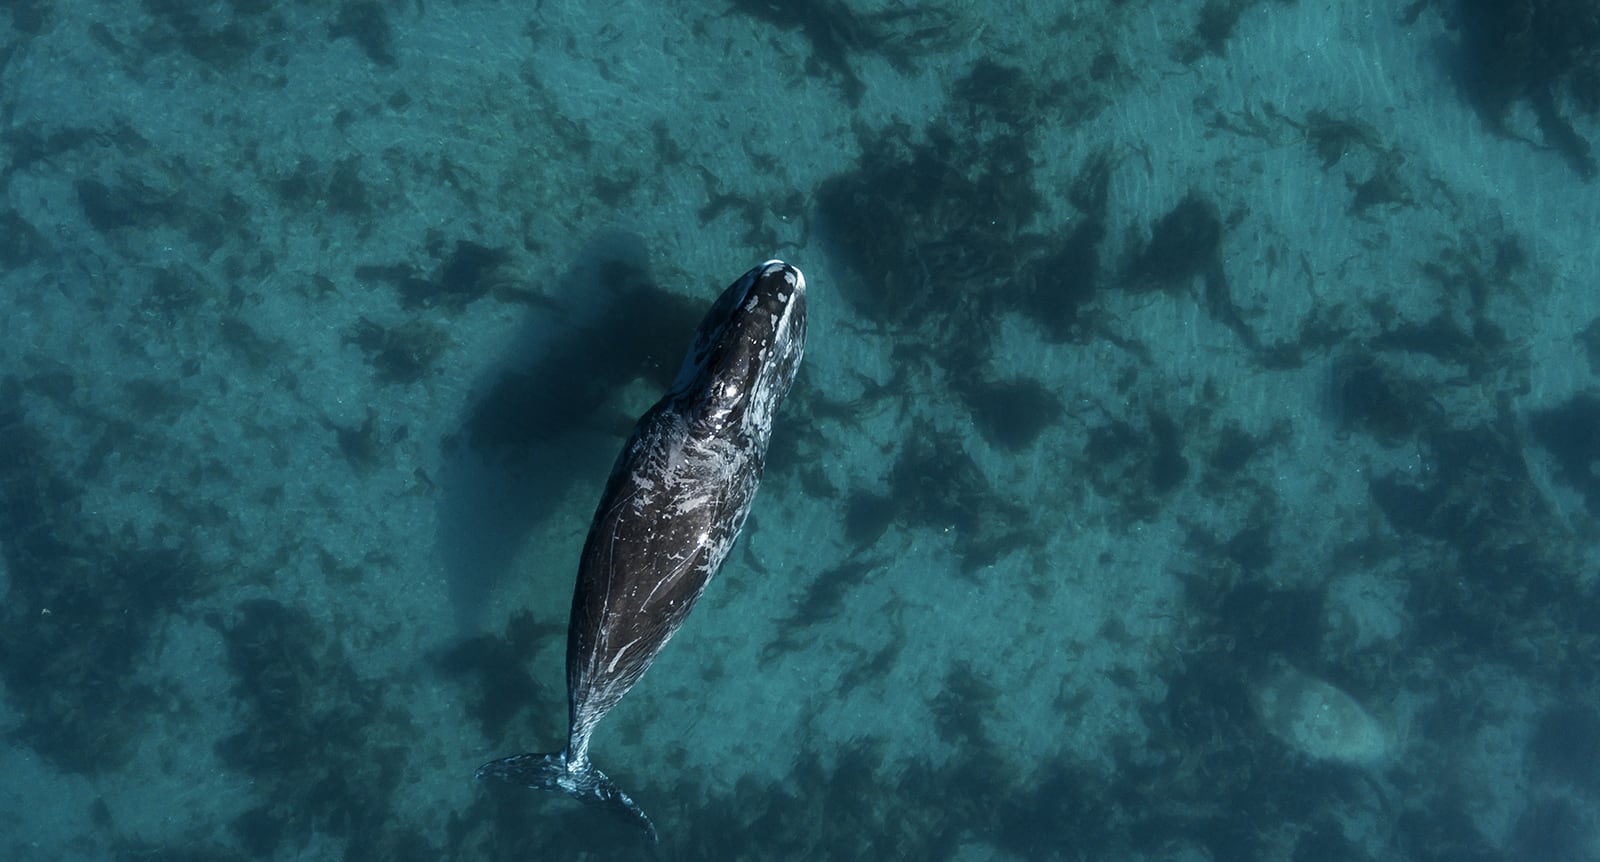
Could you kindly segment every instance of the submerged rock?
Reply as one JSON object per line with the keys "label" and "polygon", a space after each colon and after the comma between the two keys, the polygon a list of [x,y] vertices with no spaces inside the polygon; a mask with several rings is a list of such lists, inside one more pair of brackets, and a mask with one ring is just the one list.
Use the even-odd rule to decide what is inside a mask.
{"label": "submerged rock", "polygon": [[1390,739],[1386,728],[1352,697],[1331,684],[1294,669],[1286,669],[1268,678],[1253,691],[1254,704],[1264,724],[1273,734],[1292,747],[1313,758],[1366,766],[1376,765],[1385,761],[1390,753]]}

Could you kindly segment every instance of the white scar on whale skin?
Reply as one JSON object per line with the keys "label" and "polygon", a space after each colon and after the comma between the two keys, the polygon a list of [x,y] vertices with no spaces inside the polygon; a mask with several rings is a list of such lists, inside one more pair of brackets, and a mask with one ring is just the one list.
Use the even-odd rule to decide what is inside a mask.
{"label": "white scar on whale skin", "polygon": [[617,653],[607,665],[607,672],[614,672],[616,667],[628,650],[638,643],[640,639],[636,638],[618,649]]}

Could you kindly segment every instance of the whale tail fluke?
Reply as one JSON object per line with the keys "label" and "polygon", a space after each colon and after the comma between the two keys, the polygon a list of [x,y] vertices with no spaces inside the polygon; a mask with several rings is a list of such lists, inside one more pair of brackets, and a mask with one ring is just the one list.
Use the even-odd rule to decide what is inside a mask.
{"label": "whale tail fluke", "polygon": [[581,763],[569,763],[565,751],[548,754],[521,754],[489,762],[480,767],[475,774],[477,779],[494,778],[536,789],[555,792],[618,812],[630,818],[646,835],[652,846],[658,842],[658,836],[653,823],[640,807],[607,776],[584,758]]}

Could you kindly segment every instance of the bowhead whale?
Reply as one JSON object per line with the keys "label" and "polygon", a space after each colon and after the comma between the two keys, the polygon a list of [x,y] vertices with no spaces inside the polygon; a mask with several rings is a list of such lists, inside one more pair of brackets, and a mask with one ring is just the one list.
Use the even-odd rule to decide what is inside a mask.
{"label": "bowhead whale", "polygon": [[566,662],[569,703],[569,736],[562,752],[519,754],[485,764],[475,774],[554,791],[621,811],[634,819],[654,842],[657,837],[653,823],[637,804],[590,761],[588,748],[595,726],[638,681],[683,622],[727,556],[746,519],[761,476],[776,411],[792,385],[803,354],[807,325],[804,277],[797,268],[773,259],[745,273],[722,293],[699,326],[672,387],[639,420],[611,471],[582,551],[570,613]]}

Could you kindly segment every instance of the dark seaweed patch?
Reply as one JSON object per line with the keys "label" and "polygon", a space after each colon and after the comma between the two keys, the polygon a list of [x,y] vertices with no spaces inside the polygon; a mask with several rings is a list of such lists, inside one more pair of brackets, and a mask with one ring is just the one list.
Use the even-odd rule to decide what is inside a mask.
{"label": "dark seaweed patch", "polygon": [[808,73],[824,72],[833,77],[850,103],[857,105],[866,87],[853,69],[849,57],[850,53],[879,50],[886,40],[865,18],[854,11],[845,3],[834,0],[812,0],[776,3],[765,0],[733,0],[734,10],[783,30],[797,30],[809,46],[812,60]]}
{"label": "dark seaweed patch", "polygon": [[1329,860],[1345,860],[1349,862],[1369,862],[1370,858],[1346,834],[1343,824],[1330,815],[1322,815],[1310,824],[1296,843],[1290,862],[1325,862]]}
{"label": "dark seaweed patch", "polygon": [[1165,496],[1184,482],[1190,471],[1178,424],[1159,410],[1147,413],[1145,426],[1141,428],[1124,419],[1112,419],[1090,429],[1084,447],[1084,456],[1091,482],[1099,493],[1116,503],[1125,517],[1137,521],[1152,518],[1159,509]]}
{"label": "dark seaweed patch", "polygon": [[[1231,35],[1244,11],[1250,4],[1249,0],[1206,0],[1198,14],[1193,33],[1194,39],[1204,51],[1221,56],[1226,42]],[[1191,62],[1198,57],[1190,55],[1183,58],[1184,62]]]}
{"label": "dark seaweed patch", "polygon": [[145,227],[174,223],[181,210],[173,201],[172,196],[133,180],[125,180],[114,187],[96,179],[86,178],[77,180],[74,185],[79,204],[91,225],[103,233],[126,228]]}
{"label": "dark seaweed patch", "polygon": [[[1415,622],[1409,655],[1425,649],[1442,672],[1491,660],[1570,691],[1591,688],[1597,683],[1593,662],[1576,657],[1592,655],[1597,644],[1587,620],[1599,611],[1593,592],[1574,589],[1575,576],[1548,535],[1552,525],[1547,502],[1529,474],[1515,419],[1507,414],[1486,425],[1462,429],[1434,429],[1421,440],[1424,469],[1375,477],[1370,483],[1372,499],[1399,534],[1426,537],[1436,549],[1409,582],[1407,612]],[[1438,718],[1443,735],[1465,734],[1451,714],[1444,713]]]}
{"label": "dark seaweed patch", "polygon": [[0,166],[0,179],[38,164],[105,138],[120,146],[136,148],[144,142],[131,129],[121,128],[111,135],[89,128],[71,128],[59,129],[46,133],[36,126],[20,125],[0,133],[0,140],[4,140],[11,150],[7,163]]}
{"label": "dark seaweed patch", "polygon": [[8,4],[13,27],[17,32],[29,35],[36,35],[42,31],[50,21],[53,10],[51,0],[15,0]]}
{"label": "dark seaweed patch", "polygon": [[1375,206],[1392,205],[1414,205],[1415,202],[1407,185],[1401,177],[1399,169],[1404,159],[1397,154],[1387,153],[1376,158],[1373,168],[1367,178],[1362,180],[1347,177],[1346,184],[1353,194],[1349,209],[1349,213],[1358,215]]}
{"label": "dark seaweed patch", "polygon": [[788,615],[778,622],[777,636],[762,652],[762,664],[768,663],[779,656],[802,646],[805,630],[828,620],[840,613],[851,590],[858,586],[870,571],[881,564],[881,560],[851,559],[815,575],[799,600]]}
{"label": "dark seaweed patch", "polygon": [[969,127],[990,118],[1016,132],[1026,132],[1039,121],[1038,105],[1040,97],[1030,75],[1018,67],[1000,63],[990,58],[980,58],[966,74],[951,85],[950,96],[964,114],[962,118]]}
{"label": "dark seaweed patch", "polygon": [[1171,417],[1159,412],[1152,412],[1150,418],[1150,429],[1155,445],[1154,456],[1151,463],[1150,474],[1151,485],[1159,493],[1165,493],[1175,488],[1187,478],[1189,469],[1188,461],[1182,454],[1182,441],[1180,427]]}
{"label": "dark seaweed patch", "polygon": [[1505,124],[1513,104],[1523,101],[1534,111],[1544,142],[1558,150],[1578,174],[1589,180],[1599,172],[1590,142],[1580,136],[1564,111],[1577,110],[1592,116],[1600,111],[1600,19],[1589,0],[1459,0],[1446,12],[1454,19],[1460,39],[1456,70],[1466,96],[1493,129],[1509,134]]}
{"label": "dark seaweed patch", "polygon": [[1591,374],[1600,376],[1600,318],[1596,318],[1579,333],[1577,337],[1586,355]]}
{"label": "dark seaweed patch", "polygon": [[889,496],[864,491],[851,494],[847,503],[845,513],[845,538],[852,546],[859,549],[874,544],[894,521],[898,515],[899,505]]}
{"label": "dark seaweed patch", "polygon": [[1217,264],[1222,234],[1222,224],[1214,204],[1192,194],[1182,200],[1153,226],[1150,239],[1133,264],[1133,274],[1167,285],[1181,283],[1207,272]]}
{"label": "dark seaweed patch", "polygon": [[973,381],[958,381],[960,397],[971,413],[981,435],[991,444],[1013,452],[1025,449],[1035,441],[1043,430],[1059,421],[1064,411],[1062,401],[1041,382],[1032,378],[1016,377],[1009,379],[984,383]]}
{"label": "dark seaweed patch", "polygon": [[210,288],[202,274],[193,268],[183,264],[173,264],[156,271],[148,288],[137,304],[138,309],[143,313],[170,323],[186,319],[203,306]]}
{"label": "dark seaweed patch", "polygon": [[1422,440],[1429,469],[1419,478],[1396,475],[1375,477],[1369,485],[1374,499],[1396,527],[1475,548],[1485,563],[1494,557],[1495,542],[1542,512],[1545,506],[1529,478],[1522,452],[1496,427],[1462,429],[1434,428]]}
{"label": "dark seaweed patch", "polygon": [[815,65],[837,77],[846,99],[855,105],[866,88],[848,61],[849,51],[866,47],[869,36],[860,17],[844,3],[827,0],[791,3],[774,3],[763,0],[734,0],[734,10],[782,29],[797,29],[809,45]]}
{"label": "dark seaweed patch", "polygon": [[1273,549],[1271,525],[1264,514],[1257,514],[1250,519],[1249,524],[1224,543],[1219,549],[1225,557],[1245,572],[1258,573],[1265,571],[1274,562],[1275,556]]}
{"label": "dark seaweed patch", "polygon": [[1549,452],[1561,469],[1557,476],[1563,482],[1583,494],[1587,506],[1591,512],[1600,515],[1600,398],[1592,394],[1581,394],[1556,407],[1535,412],[1531,419],[1531,427],[1536,441]]}
{"label": "dark seaweed patch", "polygon": [[822,226],[838,248],[841,259],[855,271],[859,278],[839,284],[845,300],[868,319],[891,325],[915,327],[922,324],[933,307],[941,305],[954,288],[917,260],[917,248],[924,236],[943,232],[939,225],[924,225],[923,213],[939,214],[946,201],[956,202],[972,195],[971,184],[948,168],[930,148],[909,152],[896,141],[882,140],[863,153],[857,171],[825,181],[818,194],[818,208]]}
{"label": "dark seaweed patch", "polygon": [[857,660],[851,663],[840,676],[839,687],[840,692],[853,692],[870,682],[883,680],[896,665],[908,642],[907,632],[899,617],[891,617],[892,632],[887,644],[868,654],[863,649]]}
{"label": "dark seaweed patch", "polygon": [[652,143],[657,162],[662,168],[675,168],[685,164],[687,153],[684,147],[671,136],[669,128],[665,120],[657,119],[650,127]]}
{"label": "dark seaweed patch", "polygon": [[995,493],[984,475],[957,438],[922,429],[914,433],[890,472],[890,495],[899,505],[900,519],[908,525],[954,534],[963,572],[969,574],[1004,552],[1037,540],[1027,525],[1026,510],[1019,504]]}
{"label": "dark seaweed patch", "polygon": [[512,617],[503,636],[479,635],[463,640],[436,657],[435,661],[441,672],[454,679],[467,679],[468,713],[480,726],[489,741],[498,745],[506,739],[508,726],[520,715],[533,719],[561,714],[563,696],[540,684],[526,669],[529,658],[551,643],[564,643],[564,626],[539,624],[530,613],[520,612]]}
{"label": "dark seaweed patch", "polygon": [[159,420],[170,420],[193,405],[194,398],[184,393],[180,386],[169,380],[159,381],[148,378],[135,378],[123,383],[124,403],[132,417],[142,425]]}
{"label": "dark seaweed patch", "polygon": [[1207,469],[1224,476],[1231,476],[1237,473],[1250,462],[1263,447],[1263,441],[1251,435],[1236,423],[1230,422],[1216,435],[1211,452],[1207,459]]}
{"label": "dark seaweed patch", "polygon": [[373,207],[367,184],[361,177],[359,156],[349,156],[336,163],[326,189],[326,203],[330,212],[361,219],[371,215]]}
{"label": "dark seaweed patch", "polygon": [[973,670],[969,662],[956,661],[946,675],[943,687],[929,705],[935,720],[935,729],[941,740],[947,743],[965,747],[982,746],[988,743],[984,726],[985,717],[993,711],[1001,693],[998,687],[989,682]]}
{"label": "dark seaweed patch", "polygon": [[[1238,792],[1241,778],[1247,778],[1258,748],[1248,736],[1257,729],[1245,682],[1248,669],[1238,666],[1217,649],[1227,643],[1225,637],[1208,632],[1202,651],[1196,658],[1186,662],[1167,678],[1167,695],[1163,702],[1146,706],[1148,724],[1160,730],[1155,743],[1174,752],[1183,752],[1191,762],[1167,766],[1177,780],[1175,789],[1184,796],[1200,791],[1195,783],[1208,773],[1217,777],[1222,793]],[[1205,615],[1202,630],[1224,618]],[[1200,605],[1210,607],[1210,602],[1202,601]]]}
{"label": "dark seaweed patch", "polygon": [[[940,391],[961,393],[983,413],[984,426],[998,447],[1022,447],[1052,416],[1049,399],[1032,400],[1039,412],[1011,421],[982,400],[994,377],[990,371],[997,316],[1018,310],[1047,326],[1055,338],[1074,333],[1078,309],[1093,288],[1094,247],[1101,236],[1092,229],[1068,240],[1055,264],[1038,265],[1039,252],[1051,243],[1030,231],[1045,206],[1034,179],[1031,137],[1041,117],[1061,107],[1061,94],[1038,86],[1019,68],[985,58],[951,86],[947,112],[920,133],[898,125],[862,142],[862,155],[855,169],[825,181],[817,194],[817,228],[846,270],[837,285],[863,327],[894,336],[894,360],[912,379],[942,372],[948,379],[934,384]],[[1081,274],[1092,278],[1065,284]]]}
{"label": "dark seaweed patch", "polygon": [[323,190],[317,181],[318,163],[308,156],[302,156],[297,162],[295,167],[291,172],[272,181],[272,186],[282,201],[292,206],[306,207],[313,203]]}
{"label": "dark seaweed patch", "polygon": [[347,2],[342,5],[329,28],[329,39],[349,38],[354,41],[371,61],[379,66],[390,67],[398,66],[393,53],[393,32],[387,13],[382,5],[374,0],[358,0],[358,2]]}
{"label": "dark seaweed patch", "polygon": [[1558,706],[1546,712],[1538,721],[1529,749],[1535,765],[1547,776],[1582,787],[1590,793],[1600,792],[1600,715],[1594,708],[1572,704]]}
{"label": "dark seaweed patch", "polygon": [[355,272],[358,279],[365,282],[387,282],[397,291],[406,307],[440,307],[450,310],[458,310],[504,287],[509,279],[506,269],[510,258],[510,250],[485,246],[469,240],[456,240],[448,253],[443,252],[448,244],[440,237],[434,237],[426,244],[430,254],[440,261],[430,273],[406,263],[358,266]]}
{"label": "dark seaweed patch", "polygon": [[1097,221],[1082,221],[1054,248],[1029,267],[1029,276],[1024,283],[1033,287],[1022,296],[1022,312],[1037,322],[1051,341],[1061,342],[1076,336],[1082,337],[1082,310],[1093,301],[1099,278],[1099,246],[1106,236],[1106,226]]}
{"label": "dark seaweed patch", "polygon": [[1485,846],[1479,824],[1472,813],[1463,793],[1451,793],[1438,805],[1423,809],[1412,808],[1402,813],[1396,824],[1397,852],[1403,854],[1402,858],[1415,859],[1421,862],[1503,862],[1508,857],[1500,850]]}
{"label": "dark seaweed patch", "polygon": [[395,327],[385,327],[362,317],[345,335],[344,342],[355,345],[363,351],[379,382],[407,385],[416,383],[432,373],[433,365],[449,343],[441,330],[420,320],[409,321]]}
{"label": "dark seaweed patch", "polygon": [[99,549],[55,547],[48,537],[24,537],[25,545],[7,551],[13,582],[2,636],[6,688],[24,715],[13,736],[65,770],[89,774],[119,767],[137,744],[158,701],[150,687],[137,681],[136,667],[145,657],[171,604],[195,596],[204,580],[198,563],[185,552],[112,547]]}
{"label": "dark seaweed patch", "polygon": [[[33,427],[23,410],[22,385],[8,377],[0,383],[0,471],[0,546],[11,581],[6,602],[0,606],[0,675],[21,718],[10,735],[65,771],[92,775],[119,767],[134,751],[159,701],[136,671],[154,645],[167,614],[210,590],[208,574],[194,555],[183,547],[142,548],[125,535],[104,534],[84,520],[78,486],[56,466],[49,438]],[[109,439],[132,430],[113,422],[104,432]]]}
{"label": "dark seaweed patch", "polygon": [[19,268],[37,261],[47,253],[49,248],[42,235],[26,220],[14,210],[6,210],[0,213],[0,264],[8,268]]}
{"label": "dark seaweed patch", "polygon": [[1487,270],[1481,261],[1490,255],[1481,252],[1471,240],[1458,247],[1447,248],[1433,260],[1420,264],[1419,271],[1439,288],[1441,296],[1452,303],[1464,300],[1473,318],[1476,338],[1480,330],[1498,331],[1486,318],[1489,300],[1498,293],[1510,292],[1515,287],[1510,277],[1521,255],[1514,237],[1503,237],[1494,244],[1493,263]]}
{"label": "dark seaweed patch", "polygon": [[260,856],[300,848],[289,840],[302,841],[313,831],[346,839],[345,859],[438,858],[415,831],[398,825],[390,801],[402,781],[406,752],[401,744],[410,731],[396,711],[384,709],[381,685],[358,677],[338,646],[328,644],[321,628],[305,612],[265,598],[241,603],[227,617],[213,616],[207,620],[222,635],[243,714],[241,730],[218,743],[217,752],[223,763],[252,777],[268,801],[240,816],[233,824],[234,837]]}
{"label": "dark seaweed patch", "polygon": [[222,318],[218,325],[218,330],[223,346],[244,365],[255,371],[265,371],[272,368],[279,369],[286,384],[291,388],[296,385],[294,374],[286,369],[286,363],[282,362],[285,352],[282,344],[263,337],[244,320],[232,315]]}
{"label": "dark seaweed patch", "polygon": [[153,51],[175,45],[195,59],[218,70],[234,70],[247,60],[257,47],[255,29],[235,19],[214,27],[208,25],[196,14],[194,5],[183,0],[141,0],[141,5],[161,25],[156,32],[145,35],[142,46]]}
{"label": "dark seaweed patch", "polygon": [[1116,834],[1114,824],[1117,820],[1116,804],[1107,794],[1109,788],[1088,770],[1068,763],[1057,762],[1047,766],[1036,784],[1023,788],[992,788],[1003,777],[995,776],[978,785],[1000,790],[1003,801],[991,812],[973,812],[981,833],[1001,851],[1017,858],[1050,858],[1067,852],[1084,859],[1111,858],[1122,854],[1109,849],[1127,844],[1127,836]]}
{"label": "dark seaweed patch", "polygon": [[[977,131],[938,125],[929,131],[926,142],[911,146],[894,133],[867,143],[856,171],[827,180],[818,192],[819,226],[856,277],[840,284],[846,300],[867,319],[900,330],[922,330],[935,343],[961,350],[964,356],[984,352],[976,325],[1015,283],[1019,259],[1039,243],[1023,233],[1043,205],[1032,183],[1030,159],[1021,135],[1005,129],[979,137]],[[940,364],[957,368],[963,361],[946,361],[941,355]]]}
{"label": "dark seaweed patch", "polygon": [[[781,243],[774,224],[796,213],[801,221],[801,245],[805,244],[810,229],[803,197],[797,192],[783,198],[776,198],[770,194],[752,195],[723,191],[723,184],[712,171],[702,167],[698,169],[706,188],[707,203],[698,211],[698,218],[704,226],[726,213],[733,212],[746,227],[740,241],[751,247],[775,248]],[[779,174],[777,165],[759,166],[759,172],[765,174]]]}
{"label": "dark seaweed patch", "polygon": [[1513,858],[1531,860],[1551,860],[1555,862],[1575,862],[1591,857],[1594,851],[1592,817],[1585,813],[1580,804],[1566,798],[1552,797],[1537,800],[1530,804],[1519,819],[1513,831],[1510,852]]}
{"label": "dark seaweed patch", "polygon": [[1242,312],[1233,299],[1222,261],[1221,250],[1223,223],[1215,205],[1192,192],[1152,226],[1150,240],[1131,262],[1130,273],[1133,279],[1129,286],[1134,289],[1157,287],[1175,291],[1188,289],[1197,277],[1203,277],[1205,310],[1211,318],[1233,329],[1247,349],[1256,350],[1260,347],[1257,337],[1244,320]]}
{"label": "dark seaweed patch", "polygon": [[[488,294],[495,284],[501,269],[510,260],[509,252],[503,248],[492,248],[465,240],[457,240],[452,251],[444,260],[437,278],[438,291],[431,299],[456,307],[460,307]],[[407,301],[416,302],[423,298],[407,296]]]}
{"label": "dark seaweed patch", "polygon": [[1320,655],[1325,596],[1321,590],[1296,588],[1275,589],[1255,581],[1245,581],[1223,594],[1216,603],[1216,619],[1243,660],[1253,662],[1274,655],[1305,663],[1315,663]]}
{"label": "dark seaweed patch", "polygon": [[1330,169],[1336,165],[1347,155],[1357,150],[1362,150],[1375,155],[1384,152],[1384,148],[1376,131],[1369,125],[1363,122],[1336,117],[1323,111],[1312,111],[1301,128],[1306,140],[1321,159],[1324,170]]}
{"label": "dark seaweed patch", "polygon": [[1028,267],[1021,283],[1020,311],[1041,326],[1047,337],[1057,342],[1084,336],[1083,313],[1100,286],[1100,246],[1107,234],[1106,219],[1111,161],[1109,153],[1102,151],[1089,159],[1081,169],[1068,196],[1081,215],[1070,232],[1058,241],[1046,241],[1044,253]]}
{"label": "dark seaweed patch", "polygon": [[1449,362],[1469,363],[1477,351],[1477,338],[1449,316],[1441,314],[1424,323],[1399,323],[1371,339],[1370,344],[1380,350],[1391,350],[1427,354]]}
{"label": "dark seaweed patch", "polygon": [[378,425],[376,411],[369,407],[365,419],[357,426],[342,426],[332,423],[328,423],[334,432],[338,450],[357,474],[366,474],[386,459],[387,448]]}
{"label": "dark seaweed patch", "polygon": [[1330,372],[1328,405],[1331,417],[1345,431],[1361,431],[1388,445],[1393,445],[1418,434],[1437,422],[1437,412],[1421,384],[1403,377],[1389,365],[1370,355],[1361,354],[1343,357],[1334,363]]}
{"label": "dark seaweed patch", "polygon": [[1109,183],[1111,170],[1114,165],[1109,150],[1102,149],[1090,156],[1080,168],[1068,191],[1068,198],[1084,217],[1096,221],[1104,221],[1109,201]]}

